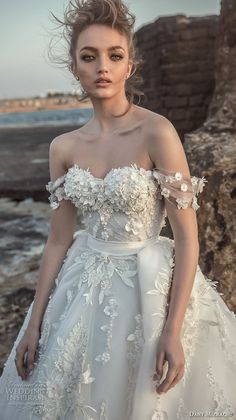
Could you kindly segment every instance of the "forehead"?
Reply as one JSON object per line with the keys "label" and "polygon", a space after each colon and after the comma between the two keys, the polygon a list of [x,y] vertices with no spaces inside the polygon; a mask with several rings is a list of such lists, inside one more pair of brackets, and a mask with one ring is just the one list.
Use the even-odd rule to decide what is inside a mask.
{"label": "forehead", "polygon": [[78,50],[86,46],[90,46],[95,48],[99,50],[105,49],[109,49],[111,47],[115,45],[119,45],[125,49],[127,49],[128,44],[126,36],[118,31],[118,30],[105,25],[99,24],[93,24],[84,29],[80,34],[77,41],[77,46]]}

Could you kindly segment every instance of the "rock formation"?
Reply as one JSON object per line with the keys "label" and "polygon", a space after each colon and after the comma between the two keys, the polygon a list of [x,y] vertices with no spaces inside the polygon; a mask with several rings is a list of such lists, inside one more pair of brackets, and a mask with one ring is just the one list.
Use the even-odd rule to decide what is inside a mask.
{"label": "rock formation", "polygon": [[234,0],[222,0],[218,35],[216,44],[215,75],[215,88],[212,100],[209,106],[207,118],[203,126],[192,133],[185,135],[184,145],[190,166],[191,172],[199,176],[205,176],[208,181],[201,198],[201,210],[199,214],[199,235],[201,251],[200,262],[202,269],[209,278],[219,282],[218,289],[222,294],[230,309],[236,311],[236,279],[235,240],[236,236],[235,223],[236,173],[236,4]]}
{"label": "rock formation", "polygon": [[136,36],[139,53],[144,61],[142,72],[144,83],[143,87],[146,97],[140,104],[169,118],[176,128],[183,143],[184,139],[184,133],[192,131],[202,125],[206,118],[207,110],[213,94],[215,83],[214,75],[215,59],[215,42],[218,31],[219,16],[214,15],[210,16],[190,17],[182,15],[164,16],[143,27],[136,32]]}

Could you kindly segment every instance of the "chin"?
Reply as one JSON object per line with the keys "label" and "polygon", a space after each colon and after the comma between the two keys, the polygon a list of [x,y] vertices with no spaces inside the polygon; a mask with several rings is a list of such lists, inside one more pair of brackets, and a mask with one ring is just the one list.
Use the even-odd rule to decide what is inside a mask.
{"label": "chin", "polygon": [[89,96],[102,99],[105,98],[103,99],[111,98],[116,95],[114,94],[116,93],[106,92],[94,92]]}

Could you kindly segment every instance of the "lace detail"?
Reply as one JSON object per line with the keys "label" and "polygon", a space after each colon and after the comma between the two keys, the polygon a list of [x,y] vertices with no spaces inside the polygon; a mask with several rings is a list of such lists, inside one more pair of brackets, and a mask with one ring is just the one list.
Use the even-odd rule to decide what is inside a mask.
{"label": "lace detail", "polygon": [[59,202],[64,198],[71,200],[74,205],[81,210],[84,217],[84,221],[90,222],[90,216],[95,213],[99,216],[91,228],[93,235],[96,235],[101,228],[100,237],[107,241],[112,234],[112,229],[109,223],[114,213],[121,212],[127,215],[128,219],[124,227],[125,231],[133,235],[137,236],[142,230],[146,231],[145,234],[151,235],[153,231],[153,221],[160,221],[159,225],[161,225],[163,215],[160,208],[157,204],[158,192],[152,177],[151,171],[142,170],[136,167],[128,167],[110,172],[106,182],[100,182],[88,172],[75,165],[68,170],[67,174],[53,183],[49,182],[46,187],[51,193],[49,200],[53,209],[59,208]]}
{"label": "lace detail", "polygon": [[[78,208],[82,207],[89,232],[77,234],[64,260],[63,267],[55,279],[55,294],[51,295],[42,324],[40,342],[40,359],[27,385],[17,377],[13,351],[5,367],[0,389],[3,411],[26,418],[55,419],[108,420],[109,416],[123,419],[133,415],[132,419],[167,420],[174,416],[182,420],[189,417],[186,410],[203,406],[229,411],[231,406],[235,407],[232,391],[235,366],[233,359],[235,352],[235,319],[204,278],[198,266],[191,296],[186,310],[182,332],[182,340],[185,357],[185,374],[180,383],[166,396],[156,394],[154,379],[156,345],[167,315],[174,263],[174,241],[159,236],[165,203],[160,184],[151,171],[141,170],[134,167],[113,170],[102,180],[97,179],[87,172],[75,166],[69,173],[49,185],[53,207],[57,209],[63,198],[73,201]],[[164,187],[172,191],[168,185],[174,186],[181,176],[177,173],[175,181],[166,183]],[[184,185],[180,186],[181,195],[189,192]],[[105,240],[91,240],[91,234]],[[154,240],[140,242],[150,236]],[[8,396],[13,399],[9,408]],[[212,361],[207,369],[208,357]],[[175,191],[174,201],[179,197]],[[25,332],[26,322],[20,336]],[[193,396],[196,387],[198,394]],[[112,241],[105,243],[112,236]]]}
{"label": "lace detail", "polygon": [[100,408],[100,415],[99,420],[108,420],[108,410],[107,403],[104,401],[102,401]]}
{"label": "lace detail", "polygon": [[161,396],[157,394],[155,408],[152,414],[151,419],[152,420],[169,420],[167,412],[160,407],[162,407],[161,400]]}
{"label": "lace detail", "polygon": [[[136,180],[140,181],[144,184],[141,188],[143,200],[139,200],[140,207],[135,209],[138,212],[144,210],[144,203],[151,192],[155,193],[155,189],[151,188],[152,191],[147,191],[147,180],[152,180],[152,175],[157,181],[161,188],[161,195],[173,204],[177,205],[177,209],[183,209],[192,206],[196,211],[199,207],[196,196],[203,191],[206,182],[208,182],[204,177],[200,178],[193,176],[185,178],[181,172],[170,173],[164,173],[158,169],[150,170],[146,170],[143,168],[138,168],[136,164],[129,167],[117,168],[109,172],[111,182],[107,182],[104,188],[105,182],[101,183],[97,181],[104,181],[107,177],[103,180],[95,177],[89,172],[75,165],[67,170],[68,172],[54,181],[50,181],[46,184],[46,188],[50,193],[49,200],[52,208],[55,209],[59,207],[59,202],[63,199],[70,199],[78,208],[83,207],[84,212],[88,211],[93,207],[94,211],[101,209],[102,204],[108,195],[109,191],[113,192],[112,184],[115,177],[118,181],[124,175],[129,175],[128,183],[125,184],[120,192],[121,204],[122,208],[127,203],[127,199],[136,200],[132,203],[136,205],[137,193],[140,197],[140,192]],[[109,210],[105,218],[103,213],[104,225],[109,219]],[[91,188],[89,192],[88,182]],[[104,190],[105,194],[101,194]],[[152,174],[150,178],[150,171]]]}
{"label": "lace detail", "polygon": [[195,211],[200,207],[197,202],[197,195],[202,192],[205,183],[208,182],[204,177],[200,178],[193,176],[189,177],[184,177],[181,172],[163,174],[161,171],[156,170],[153,174],[160,186],[161,190],[161,195],[169,202],[179,209],[185,209],[191,206]]}
{"label": "lace detail", "polygon": [[[217,321],[218,330],[220,335],[222,347],[227,360],[236,367],[236,361],[235,357],[236,353],[236,346],[234,340],[233,341],[234,338],[230,332],[228,328],[229,324],[228,322],[228,318],[220,306],[218,301],[216,297],[214,300],[215,308],[215,313],[218,323]],[[224,308],[226,312],[232,319],[235,323],[236,316],[233,312],[229,310],[229,308],[224,306]]]}
{"label": "lace detail", "polygon": [[60,321],[66,318],[66,314],[67,314],[69,308],[70,308],[73,297],[73,291],[70,289],[69,288],[66,292],[66,296],[67,300],[66,306],[63,313],[61,315],[59,319]]}
{"label": "lace detail", "polygon": [[[131,278],[137,274],[137,267],[136,263],[137,259],[135,255],[124,258],[118,258],[105,253],[96,253],[90,249],[83,252],[78,256],[74,258],[74,261],[67,270],[71,270],[75,265],[82,266],[83,270],[80,276],[80,281],[78,285],[79,290],[85,282],[89,290],[82,295],[86,297],[86,302],[92,305],[93,303],[92,298],[94,288],[100,285],[99,300],[99,304],[102,304],[105,296],[111,296],[112,278],[115,272],[120,277],[124,284],[131,288],[135,287]],[[132,269],[130,265],[133,261],[134,265],[134,269]]]}
{"label": "lace detail", "polygon": [[129,334],[126,339],[128,343],[129,348],[127,353],[128,367],[128,381],[127,400],[128,412],[130,412],[132,408],[132,403],[135,387],[137,374],[141,355],[143,347],[145,342],[144,337],[142,319],[142,315],[140,314],[135,315],[136,327],[133,333]]}
{"label": "lace detail", "polygon": [[[199,286],[198,300],[202,305],[210,307],[213,305],[214,309],[213,313],[214,319],[200,319],[200,327],[201,333],[204,333],[205,340],[208,340],[209,334],[212,327],[216,327],[221,341],[221,345],[225,356],[225,360],[228,360],[231,364],[236,365],[235,355],[236,353],[236,348],[231,331],[229,329],[229,316],[235,323],[236,316],[233,311],[232,311],[225,305],[223,299],[219,300],[219,295],[223,295],[222,293],[217,291],[217,287],[218,281],[214,281],[208,278],[204,274],[204,280]],[[198,265],[198,271],[200,271],[200,267]],[[221,307],[219,302],[223,302]]]}
{"label": "lace detail", "polygon": [[224,395],[224,392],[217,381],[216,380],[213,374],[212,364],[210,360],[208,358],[208,366],[207,373],[206,375],[209,380],[209,382],[213,392],[213,397],[215,404],[214,411],[217,412],[225,413],[224,416],[228,416],[232,417],[234,413],[234,411],[230,404],[226,401],[226,399]]}
{"label": "lace detail", "polygon": [[[99,229],[101,229],[100,237],[107,241],[112,234],[111,226],[113,217],[117,212],[127,215],[127,221],[124,226],[124,230],[134,236],[139,235],[141,231],[145,232],[145,236],[152,236],[153,232],[153,225],[154,221],[160,225],[163,215],[161,208],[161,204],[157,206],[158,198],[162,199],[153,179],[151,171],[142,170],[142,168],[132,167],[127,167],[111,171],[105,181],[101,182],[95,178],[88,172],[81,170],[77,165],[68,170],[65,186],[66,195],[72,200],[76,207],[80,208],[85,218],[95,213],[99,216],[96,222],[92,227],[93,236],[97,234]],[[76,184],[77,188],[72,187]]]}
{"label": "lace detail", "polygon": [[39,355],[39,359],[41,355],[44,351],[45,351],[49,336],[50,336],[51,326],[51,324],[48,319],[46,314],[45,312],[44,317],[42,323],[41,329],[41,333],[40,338],[38,343],[40,350]]}
{"label": "lace detail", "polygon": [[[158,320],[155,321],[156,326],[154,330],[151,338],[158,338],[161,333],[166,319],[168,314],[168,310],[170,294],[172,282],[173,272],[175,264],[174,259],[174,253],[173,248],[168,246],[173,243],[170,239],[167,248],[166,246],[165,257],[165,265],[161,266],[159,271],[158,271],[156,279],[154,283],[154,289],[147,290],[146,294],[154,297],[154,298],[159,304],[155,306],[159,309],[152,313],[152,317],[158,317]],[[167,268],[165,267],[167,262]]]}
{"label": "lace detail", "polygon": [[[38,361],[41,361],[41,357],[42,358],[47,346],[48,340],[51,332],[51,328],[52,326],[49,320],[48,316],[52,308],[52,300],[53,294],[52,292],[49,296],[48,302],[42,321],[40,329],[40,336],[38,344],[39,352],[38,357]],[[34,303],[30,304],[33,305],[33,304]]]}
{"label": "lace detail", "polygon": [[59,335],[56,340],[58,346],[53,356],[54,362],[54,370],[49,374],[49,378],[46,382],[46,386],[45,395],[43,395],[42,404],[34,405],[33,412],[37,415],[42,416],[42,420],[45,420],[58,417],[57,416],[64,416],[71,412],[76,413],[80,419],[82,414],[84,419],[91,418],[89,412],[97,412],[94,408],[81,401],[81,396],[82,386],[92,383],[95,379],[91,375],[89,362],[86,366],[86,356],[88,341],[88,331],[83,327],[82,316],[79,321],[74,326],[70,332],[68,338],[64,341]]}
{"label": "lace detail", "polygon": [[50,194],[48,198],[51,208],[54,210],[59,207],[60,203],[63,199],[67,199],[64,187],[64,183],[66,176],[66,174],[65,174],[58,178],[54,181],[50,181],[45,185],[46,189]]}
{"label": "lace detail", "polygon": [[156,169],[150,170],[139,168],[136,164],[120,168],[114,168],[102,179],[94,177],[89,170],[84,170],[75,164],[68,169],[67,173],[53,182],[51,181],[46,185],[46,189],[51,193],[49,200],[53,210],[57,209],[63,199],[69,200],[80,210],[82,217],[82,222],[92,235],[107,241],[113,236],[118,216],[125,215],[124,222],[121,228],[125,237],[143,240],[159,233],[165,223],[165,219],[167,215],[164,197],[179,209],[184,209],[190,206],[196,211],[199,207],[196,196],[201,192],[206,181],[204,177],[200,179],[196,177],[184,178],[181,172],[176,172],[173,176],[171,173],[165,174]]}
{"label": "lace detail", "polygon": [[118,315],[117,307],[117,303],[115,298],[110,298],[107,306],[105,306],[104,311],[105,314],[110,317],[109,325],[103,325],[99,328],[106,333],[106,344],[105,351],[101,354],[96,356],[95,359],[96,361],[100,362],[104,365],[110,360],[111,356],[111,344],[113,325],[113,321]]}
{"label": "lace detail", "polygon": [[195,287],[193,287],[191,295],[187,306],[181,331],[181,340],[184,352],[185,358],[185,368],[184,375],[182,379],[183,386],[187,386],[186,385],[188,378],[191,374],[191,365],[193,357],[195,354],[198,341],[199,333],[199,314],[198,299],[195,292]]}

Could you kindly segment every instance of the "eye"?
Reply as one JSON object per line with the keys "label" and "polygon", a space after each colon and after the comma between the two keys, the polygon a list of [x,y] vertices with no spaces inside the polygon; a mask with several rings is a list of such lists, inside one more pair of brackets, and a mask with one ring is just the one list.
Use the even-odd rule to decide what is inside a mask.
{"label": "eye", "polygon": [[[123,58],[123,56],[118,54],[114,54],[110,57],[117,57],[118,59],[118,61]],[[115,61],[116,61],[116,60],[115,59]]]}
{"label": "eye", "polygon": [[83,55],[85,56],[81,56],[81,59],[85,61],[90,61],[92,60],[87,60],[87,58],[94,58],[94,56],[90,55]]}

